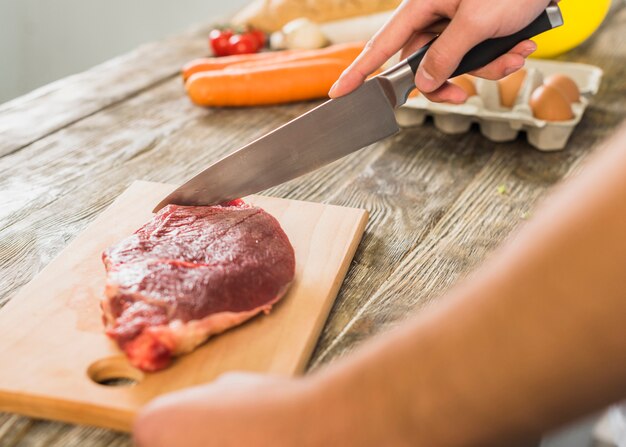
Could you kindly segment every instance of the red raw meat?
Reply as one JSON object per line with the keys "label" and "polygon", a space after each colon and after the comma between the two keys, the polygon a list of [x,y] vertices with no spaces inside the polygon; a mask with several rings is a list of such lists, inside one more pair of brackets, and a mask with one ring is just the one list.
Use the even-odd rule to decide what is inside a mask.
{"label": "red raw meat", "polygon": [[133,365],[145,371],[155,371],[166,367],[174,356],[191,351],[209,337],[241,323],[261,312],[268,313],[271,308],[285,293],[294,277],[295,269],[295,258],[292,246],[276,219],[260,208],[235,201],[226,206],[190,207],[171,205],[164,208],[150,221],[132,235],[104,252],[103,259],[107,272],[105,296],[101,303],[106,332],[124,351]]}

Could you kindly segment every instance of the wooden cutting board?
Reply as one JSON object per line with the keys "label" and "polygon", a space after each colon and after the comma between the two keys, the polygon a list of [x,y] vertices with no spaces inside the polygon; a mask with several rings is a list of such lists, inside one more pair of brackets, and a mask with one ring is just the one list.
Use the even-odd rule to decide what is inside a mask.
{"label": "wooden cutting board", "polygon": [[[101,251],[130,234],[150,219],[152,207],[175,187],[171,185],[137,181],[77,237],[0,311],[0,410],[46,418],[129,431],[134,415],[140,407],[155,396],[182,388],[212,381],[223,372],[237,370],[293,375],[303,372],[363,233],[367,217],[366,211],[322,204],[257,196],[249,197],[246,201],[260,206],[277,218],[294,246],[296,257],[296,277],[288,293],[269,315],[256,317],[243,325],[211,339],[193,353],[179,358],[168,369],[155,373],[143,373],[130,366],[121,352],[104,334],[99,305],[105,282],[105,271],[101,261]],[[97,383],[118,378],[136,379],[136,384],[114,386]]]}

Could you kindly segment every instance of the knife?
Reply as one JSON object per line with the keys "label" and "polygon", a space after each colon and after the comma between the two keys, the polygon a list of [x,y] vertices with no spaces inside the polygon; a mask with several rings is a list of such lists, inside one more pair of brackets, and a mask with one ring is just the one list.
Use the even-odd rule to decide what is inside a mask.
{"label": "knife", "polygon": [[[213,205],[249,195],[279,184],[307,173],[398,132],[399,128],[395,118],[394,109],[405,103],[409,93],[415,88],[414,80],[415,72],[433,40],[403,61],[366,82],[356,90],[345,96],[329,100],[225,157],[202,171],[171,193],[157,205],[153,213],[169,204],[188,205]],[[530,25],[518,32],[508,36],[486,40],[473,48],[466,54],[451,77],[459,75],[482,67],[513,48],[517,43],[564,24],[557,3],[552,3]]]}

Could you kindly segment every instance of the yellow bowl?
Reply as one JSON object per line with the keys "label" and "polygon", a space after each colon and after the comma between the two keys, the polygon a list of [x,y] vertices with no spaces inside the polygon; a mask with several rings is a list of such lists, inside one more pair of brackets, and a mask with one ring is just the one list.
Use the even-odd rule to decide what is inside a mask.
{"label": "yellow bowl", "polygon": [[538,49],[531,57],[544,58],[548,58],[556,56],[572,49],[579,45],[592,35],[595,30],[600,26],[608,11],[610,4],[610,0],[563,0],[558,3],[564,17],[564,25],[556,29],[547,32],[532,39],[537,43]]}

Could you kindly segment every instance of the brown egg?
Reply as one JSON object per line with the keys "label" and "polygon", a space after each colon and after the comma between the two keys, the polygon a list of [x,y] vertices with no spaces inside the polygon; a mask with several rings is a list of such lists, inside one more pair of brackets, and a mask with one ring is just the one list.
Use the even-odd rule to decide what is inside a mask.
{"label": "brown egg", "polygon": [[563,121],[572,119],[574,116],[570,102],[566,99],[560,91],[551,86],[543,85],[536,89],[531,96],[530,104],[533,114],[536,118],[548,121]]}
{"label": "brown egg", "polygon": [[580,101],[580,92],[578,87],[576,83],[569,77],[565,75],[561,74],[553,74],[547,78],[544,82],[544,84],[555,88],[561,92],[571,103]]}
{"label": "brown egg", "polygon": [[521,69],[513,73],[498,81],[498,87],[500,95],[500,101],[502,106],[509,108],[513,107],[517,98],[520,89],[526,77],[527,73],[526,69]]}
{"label": "brown egg", "polygon": [[469,97],[477,95],[477,91],[473,79],[468,75],[464,74],[454,78],[450,79],[450,82],[455,85],[456,85],[465,91],[468,96]]}

